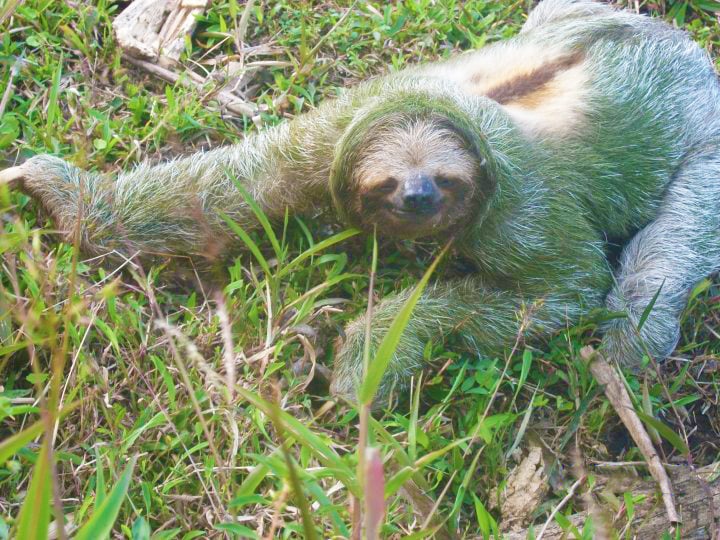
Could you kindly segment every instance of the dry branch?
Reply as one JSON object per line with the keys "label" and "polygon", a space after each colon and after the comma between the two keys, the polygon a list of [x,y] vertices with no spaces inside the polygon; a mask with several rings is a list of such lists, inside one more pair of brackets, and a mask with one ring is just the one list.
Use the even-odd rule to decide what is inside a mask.
{"label": "dry branch", "polygon": [[600,385],[604,387],[605,394],[631,435],[648,464],[650,473],[659,485],[669,521],[674,524],[680,522],[674,503],[671,483],[662,463],[644,426],[635,411],[628,393],[622,381],[613,367],[597,352],[590,346],[585,346],[580,352],[581,357],[588,365],[591,372]]}
{"label": "dry branch", "polygon": [[[202,79],[198,80],[187,73],[188,77],[183,77],[179,74],[163,67],[150,62],[132,57],[126,57],[128,62],[164,80],[173,84],[179,83],[186,87],[193,88],[199,91],[202,90],[203,83]],[[252,117],[258,113],[257,108],[231,93],[225,91],[221,91],[213,94],[213,99],[216,100],[222,110],[227,111],[233,114]]]}

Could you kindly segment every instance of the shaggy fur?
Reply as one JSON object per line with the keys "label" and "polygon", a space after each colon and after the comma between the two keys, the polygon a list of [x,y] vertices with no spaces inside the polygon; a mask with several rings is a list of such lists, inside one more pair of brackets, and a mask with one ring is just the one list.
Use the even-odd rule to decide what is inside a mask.
{"label": "shaggy fur", "polygon": [[[71,231],[79,213],[84,219],[82,246],[89,252],[108,251],[196,254],[223,253],[235,248],[217,211],[221,210],[246,227],[258,226],[229,176],[236,175],[270,218],[281,219],[287,207],[300,214],[326,203],[342,221],[366,227],[379,224],[379,233],[406,237],[429,234],[443,241],[454,234],[458,251],[475,262],[478,273],[462,281],[438,282],[427,290],[417,306],[380,392],[402,385],[421,367],[425,342],[457,331],[482,354],[497,354],[514,341],[520,329],[534,335],[547,334],[577,320],[586,310],[604,305],[628,315],[606,324],[604,343],[608,353],[627,365],[638,365],[646,352],[661,360],[672,351],[678,339],[679,316],[694,283],[720,268],[720,88],[707,55],[681,32],[661,22],[588,1],[546,0],[533,12],[518,37],[441,63],[418,67],[362,84],[314,111],[235,145],[153,167],[143,165],[112,180],[83,172],[55,157],[39,156],[0,177],[17,184],[43,203],[63,230]],[[438,178],[447,173],[454,179],[440,212],[426,219],[390,224],[382,212],[372,214],[370,202],[391,211],[394,200],[380,194],[364,203],[362,197],[384,183],[401,186],[405,177],[420,170]],[[352,322],[336,355],[333,392],[351,396],[361,375],[364,321]],[[403,291],[378,305],[372,321],[372,346],[376,346],[410,291]],[[608,237],[627,242],[617,271],[613,272],[608,260]],[[637,321],[659,290],[653,311],[639,332]]]}

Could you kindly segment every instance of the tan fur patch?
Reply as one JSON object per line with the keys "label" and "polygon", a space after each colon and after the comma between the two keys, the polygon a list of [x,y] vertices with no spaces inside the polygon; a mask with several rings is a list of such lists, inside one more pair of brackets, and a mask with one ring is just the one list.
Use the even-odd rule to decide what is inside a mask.
{"label": "tan fur patch", "polygon": [[449,62],[446,66],[455,72],[455,77],[467,91],[477,95],[487,95],[495,89],[508,86],[512,81],[519,81],[534,73],[539,74],[557,64],[559,60],[575,56],[560,48],[542,48],[535,44],[500,43],[460,57],[456,60]]}
{"label": "tan fur patch", "polygon": [[588,76],[581,64],[572,68],[559,73],[550,81],[535,91],[505,104],[505,108],[526,134],[533,136],[540,136],[547,134],[558,136],[569,136],[578,131],[583,125],[587,103],[585,91],[588,85]]}
{"label": "tan fur patch", "polygon": [[517,73],[515,77],[507,79],[486,91],[485,95],[501,104],[514,103],[520,104],[524,103],[528,106],[537,107],[542,103],[541,94],[547,94],[547,87],[554,79],[573,66],[578,64],[582,58],[578,53],[558,58],[524,73]]}
{"label": "tan fur patch", "polygon": [[430,69],[433,75],[452,81],[470,94],[486,96],[500,103],[518,124],[519,128],[530,136],[569,136],[581,129],[585,115],[585,100],[589,82],[582,56],[556,47],[541,47],[536,44],[524,43],[500,43],[465,55]]}

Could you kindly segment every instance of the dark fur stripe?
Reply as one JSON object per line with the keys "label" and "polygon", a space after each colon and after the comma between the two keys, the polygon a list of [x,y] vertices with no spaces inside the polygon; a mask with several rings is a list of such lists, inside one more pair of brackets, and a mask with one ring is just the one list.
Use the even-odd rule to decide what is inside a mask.
{"label": "dark fur stripe", "polygon": [[579,63],[582,59],[582,54],[576,53],[569,56],[563,57],[543,65],[527,73],[505,81],[486,92],[486,96],[502,104],[522,98],[540,89],[556,77],[558,73],[571,67]]}

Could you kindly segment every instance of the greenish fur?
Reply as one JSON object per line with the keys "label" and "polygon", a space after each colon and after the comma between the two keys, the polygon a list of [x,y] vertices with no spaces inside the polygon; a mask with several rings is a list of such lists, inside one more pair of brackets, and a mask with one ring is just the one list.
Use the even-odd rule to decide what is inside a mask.
{"label": "greenish fur", "polygon": [[[218,256],[237,248],[218,213],[222,211],[245,228],[258,226],[252,212],[232,184],[236,176],[271,219],[280,220],[288,207],[295,213],[312,213],[318,207],[331,207],[346,222],[358,222],[348,211],[353,160],[366,132],[392,115],[409,118],[433,114],[447,119],[457,127],[479,159],[486,159],[480,198],[472,220],[456,231],[456,249],[475,263],[478,272],[463,281],[437,283],[422,296],[381,389],[383,395],[395,385],[403,386],[421,365],[425,343],[458,332],[483,355],[499,354],[523,332],[542,336],[575,321],[588,310],[604,304],[629,316],[607,324],[605,345],[622,362],[637,366],[644,351],[664,359],[677,342],[678,317],[692,284],[720,267],[720,106],[718,84],[706,55],[682,34],[661,23],[593,3],[547,0],[531,16],[524,31],[513,42],[583,52],[590,80],[586,104],[586,120],[568,135],[528,137],[501,105],[485,97],[469,94],[433,70],[462,68],[463,57],[441,65],[416,68],[365,83],[305,115],[234,145],[152,167],[145,164],[113,181],[79,171],[56,158],[41,156],[27,161],[24,188],[42,202],[65,231],[72,231],[77,215],[83,215],[82,245],[87,251]],[[333,391],[350,396],[361,375],[364,326],[362,319],[350,324],[336,357]],[[378,304],[372,320],[372,340],[375,347],[409,292],[405,291]],[[615,275],[607,260],[607,237],[630,241]],[[639,317],[662,284],[662,292],[640,336],[635,329]],[[77,192],[82,183],[82,205]]]}

